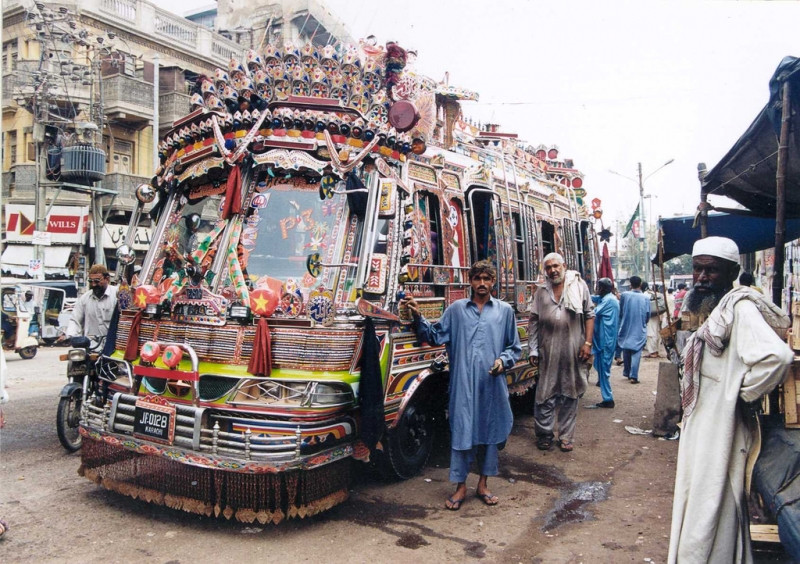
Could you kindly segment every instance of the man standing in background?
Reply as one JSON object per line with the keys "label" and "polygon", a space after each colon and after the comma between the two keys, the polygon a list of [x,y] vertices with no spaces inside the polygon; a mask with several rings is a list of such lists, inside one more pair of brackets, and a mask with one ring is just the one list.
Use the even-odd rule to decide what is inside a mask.
{"label": "man standing in background", "polygon": [[619,324],[619,301],[613,293],[613,282],[608,278],[602,278],[597,282],[598,295],[592,298],[595,303],[595,311],[594,332],[592,344],[592,352],[594,356],[594,367],[598,374],[598,379],[602,397],[602,401],[595,406],[599,408],[614,408],[615,404],[610,382],[611,366],[615,349],[617,345],[617,340]]}
{"label": "man standing in background", "polygon": [[647,282],[642,282],[641,291],[650,299],[650,315],[647,326],[647,335],[644,353],[647,358],[658,358],[659,354],[658,350],[660,342],[661,316],[664,311],[664,307],[663,296],[658,296],[658,288],[650,289]]}
{"label": "man standing in background", "polygon": [[672,315],[674,320],[680,319],[680,314],[685,296],[687,292],[687,285],[684,283],[678,283],[677,290],[674,295],[674,306],[672,311]]}
{"label": "man standing in background", "polygon": [[650,317],[650,300],[641,290],[642,282],[641,278],[633,275],[630,279],[631,290],[622,294],[620,300],[620,320],[619,345],[622,349],[623,355],[623,376],[629,379],[631,383],[639,384],[639,367],[642,351],[647,339],[647,324]]}

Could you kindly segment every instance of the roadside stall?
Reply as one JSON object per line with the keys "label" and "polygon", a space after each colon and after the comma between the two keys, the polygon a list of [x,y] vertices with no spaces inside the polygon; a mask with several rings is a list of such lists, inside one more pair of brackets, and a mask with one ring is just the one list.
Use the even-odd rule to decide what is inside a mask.
{"label": "roadside stall", "polygon": [[[794,559],[800,559],[800,472],[800,424],[798,420],[797,380],[800,376],[800,327],[798,321],[800,310],[800,295],[792,283],[792,262],[785,263],[785,244],[797,237],[797,223],[800,218],[800,155],[797,136],[800,125],[800,58],[786,57],[780,63],[769,83],[770,100],[747,130],[717,165],[706,173],[704,164],[698,165],[701,188],[701,202],[698,213],[699,236],[734,234],[733,240],[747,242],[762,236],[767,241],[771,224],[774,261],[772,285],[772,300],[795,316],[789,344],[796,352],[795,360],[783,386],[783,390],[770,396],[770,406],[778,406],[779,410],[764,418],[761,453],[753,472],[753,490],[763,501],[763,507],[777,523],[777,532],[781,542]],[[744,206],[745,210],[715,207],[708,203],[708,196],[725,196]],[[751,536],[757,540],[767,540],[774,535],[774,527],[751,524]],[[737,215],[726,220],[717,218],[710,210],[727,211]],[[714,231],[718,222],[726,224],[729,231]],[[747,227],[753,221],[761,227]],[[789,264],[789,272],[785,272],[785,264]]]}

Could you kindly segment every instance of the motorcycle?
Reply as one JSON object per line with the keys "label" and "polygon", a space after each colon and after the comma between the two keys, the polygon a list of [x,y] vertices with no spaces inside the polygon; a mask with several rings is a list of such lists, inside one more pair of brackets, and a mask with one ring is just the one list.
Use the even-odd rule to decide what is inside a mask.
{"label": "motorcycle", "polygon": [[35,311],[29,311],[20,292],[12,288],[4,288],[2,294],[2,346],[4,350],[16,352],[22,359],[32,359],[36,354],[39,346],[38,337],[38,332],[31,332],[31,325]]}
{"label": "motorcycle", "polygon": [[64,448],[71,453],[80,449],[82,442],[82,437],[79,432],[79,425],[81,418],[81,409],[85,401],[90,401],[101,397],[105,391],[100,385],[97,362],[104,345],[105,338],[73,337],[70,342],[71,347],[67,354],[61,355],[60,360],[68,360],[67,371],[67,377],[69,381],[61,390],[57,413],[57,432],[59,440]]}

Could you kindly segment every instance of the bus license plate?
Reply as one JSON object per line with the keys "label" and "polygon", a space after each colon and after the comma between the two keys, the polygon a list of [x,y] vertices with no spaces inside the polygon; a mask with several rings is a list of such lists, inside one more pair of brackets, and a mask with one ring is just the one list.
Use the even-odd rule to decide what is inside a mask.
{"label": "bus license plate", "polygon": [[157,442],[165,444],[172,444],[174,437],[174,433],[176,410],[175,406],[168,406],[151,403],[139,400],[135,406],[133,433],[136,437],[145,438]]}

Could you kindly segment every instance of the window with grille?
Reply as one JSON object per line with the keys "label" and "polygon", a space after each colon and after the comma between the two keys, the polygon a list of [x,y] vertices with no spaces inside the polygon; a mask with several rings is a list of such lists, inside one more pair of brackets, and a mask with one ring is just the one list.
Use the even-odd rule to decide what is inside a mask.
{"label": "window with grille", "polygon": [[17,69],[18,53],[18,41],[17,38],[4,42],[2,48],[2,69],[5,71],[13,71]]}
{"label": "window with grille", "polygon": [[12,130],[7,132],[8,148],[9,162],[9,166],[14,166],[17,161],[17,132]]}

